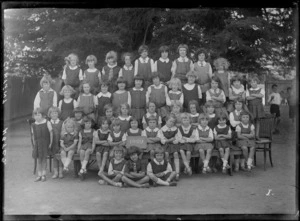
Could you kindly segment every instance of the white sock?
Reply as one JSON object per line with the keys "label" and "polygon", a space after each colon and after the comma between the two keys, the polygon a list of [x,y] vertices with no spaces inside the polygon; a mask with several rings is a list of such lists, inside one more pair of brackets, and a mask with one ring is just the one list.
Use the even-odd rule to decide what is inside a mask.
{"label": "white sock", "polygon": [[208,160],[204,160],[203,163],[204,163],[204,167],[207,167],[208,165]]}
{"label": "white sock", "polygon": [[71,161],[69,158],[66,158],[65,162],[65,166],[67,169]]}
{"label": "white sock", "polygon": [[176,173],[179,173],[180,169],[180,164],[179,159],[174,159],[175,169]]}
{"label": "white sock", "polygon": [[248,158],[247,164],[248,166],[252,166],[252,161],[254,161],[250,158]]}
{"label": "white sock", "polygon": [[224,159],[223,162],[223,167],[227,167],[226,166],[228,162],[228,161]]}
{"label": "white sock", "polygon": [[86,164],[87,166],[88,161],[84,160],[82,162],[82,168],[85,169],[86,169]]}
{"label": "white sock", "polygon": [[65,168],[66,161],[66,158],[61,158],[62,163]]}
{"label": "white sock", "polygon": [[169,183],[166,181],[164,181],[159,178],[158,179],[156,183],[161,185],[168,186],[169,186]]}
{"label": "white sock", "polygon": [[223,163],[224,166],[224,158],[221,158],[221,159]]}

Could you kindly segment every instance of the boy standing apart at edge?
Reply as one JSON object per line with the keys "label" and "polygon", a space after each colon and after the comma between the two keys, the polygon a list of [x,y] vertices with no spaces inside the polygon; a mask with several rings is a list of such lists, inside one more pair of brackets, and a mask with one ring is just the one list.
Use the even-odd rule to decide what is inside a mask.
{"label": "boy standing apart at edge", "polygon": [[275,114],[275,128],[273,134],[279,134],[278,126],[280,122],[280,106],[282,99],[280,93],[277,92],[277,87],[279,87],[275,84],[273,84],[272,87],[272,93],[269,95],[268,102],[270,105],[270,112],[271,114]]}

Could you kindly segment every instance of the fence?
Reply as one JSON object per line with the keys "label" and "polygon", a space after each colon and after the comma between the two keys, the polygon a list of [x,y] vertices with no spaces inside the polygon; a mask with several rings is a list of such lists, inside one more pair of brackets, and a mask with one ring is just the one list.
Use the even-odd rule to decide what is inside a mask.
{"label": "fence", "polygon": [[15,119],[21,117],[26,116],[31,114],[33,110],[33,104],[36,94],[40,88],[40,82],[39,84],[41,78],[31,77],[25,78],[13,76],[9,76],[4,80],[7,80],[6,85],[7,83],[7,88],[5,89],[6,99],[7,99],[4,104],[4,120],[7,121]]}

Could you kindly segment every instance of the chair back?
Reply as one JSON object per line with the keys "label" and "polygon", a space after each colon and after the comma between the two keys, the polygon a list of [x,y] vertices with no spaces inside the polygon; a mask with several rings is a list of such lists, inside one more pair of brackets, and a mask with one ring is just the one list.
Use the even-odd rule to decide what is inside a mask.
{"label": "chair back", "polygon": [[272,134],[274,123],[275,116],[271,114],[265,114],[265,117],[261,118],[260,119],[260,126],[259,137],[262,138],[267,138],[272,140]]}

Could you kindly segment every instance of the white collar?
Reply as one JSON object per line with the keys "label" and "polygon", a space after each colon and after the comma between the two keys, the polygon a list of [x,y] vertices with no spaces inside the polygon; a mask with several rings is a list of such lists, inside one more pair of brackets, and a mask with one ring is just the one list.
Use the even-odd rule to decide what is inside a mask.
{"label": "white collar", "polygon": [[209,118],[211,118],[215,117],[215,113],[211,114],[208,114]]}
{"label": "white collar", "polygon": [[135,129],[135,130],[131,128],[129,128],[129,131],[133,133],[140,131],[139,130],[139,128]]}
{"label": "white collar", "polygon": [[133,69],[133,65],[130,65],[129,67],[125,65],[122,67],[126,70],[132,70]]}
{"label": "white collar", "polygon": [[159,58],[160,61],[164,63],[164,62],[167,63],[169,62],[169,58],[165,59],[161,58]]}
{"label": "white collar", "polygon": [[198,129],[202,131],[207,131],[205,130],[211,129],[207,126],[204,128],[203,129],[201,125],[198,125]]}
{"label": "white collar", "polygon": [[48,92],[46,92],[42,87],[40,91],[44,92],[45,93],[51,92],[49,91],[54,91],[51,87],[48,91]]}
{"label": "white collar", "polygon": [[148,112],[146,114],[147,117],[153,116],[156,117],[157,113],[155,112],[152,114]]}
{"label": "white collar", "polygon": [[192,118],[193,117],[198,117],[199,115],[199,113],[195,113],[197,114],[190,114]]}
{"label": "white collar", "polygon": [[125,158],[120,158],[122,159],[118,160],[114,158],[114,163],[117,164],[123,161],[124,159]]}
{"label": "white collar", "polygon": [[163,160],[160,162],[158,162],[154,157],[154,160],[155,164],[159,165],[163,165],[164,164],[164,160]]}
{"label": "white collar", "polygon": [[97,70],[98,69],[94,67],[93,69],[88,68],[86,71],[91,72],[96,72]]}
{"label": "white collar", "polygon": [[248,90],[259,90],[261,88],[257,86],[256,88],[252,88],[252,87]]}
{"label": "white collar", "polygon": [[[152,132],[152,128],[151,130],[149,126],[148,127],[147,126],[145,130],[149,132]],[[153,132],[155,132],[159,131],[159,127],[158,129],[157,127],[153,129]]]}
{"label": "white collar", "polygon": [[52,119],[49,121],[53,124],[57,124],[61,121],[58,119],[55,120],[55,121]]}
{"label": "white collar", "polygon": [[81,93],[82,96],[91,96],[93,94],[89,93],[90,94]]}
{"label": "white collar", "polygon": [[244,90],[244,86],[245,85],[241,84],[240,88],[235,88],[232,84],[232,89],[236,91],[240,91]]}
{"label": "white collar", "polygon": [[[215,90],[216,89],[211,88],[208,90],[211,90],[213,93]],[[220,90],[218,87],[216,90],[216,91],[217,94]]]}
{"label": "white collar", "polygon": [[169,93],[176,94],[180,94],[182,92],[180,91],[179,90],[175,92],[171,90],[170,89]]}
{"label": "white collar", "polygon": [[126,92],[129,92],[125,90],[125,89],[123,90],[118,90],[114,92],[117,94],[122,94]]}
{"label": "white collar", "polygon": [[177,60],[180,62],[188,62],[188,60],[187,56],[183,57],[180,56]]}
{"label": "white collar", "polygon": [[243,111],[242,110],[238,111],[239,110],[235,110],[236,115],[237,114],[239,114]]}
{"label": "white collar", "polygon": [[40,122],[36,122],[35,120],[35,124],[40,125],[38,124],[43,124],[48,120],[44,119]]}
{"label": "white collar", "polygon": [[120,121],[121,120],[125,120],[129,121],[131,117],[132,116],[125,117],[119,116]]}
{"label": "white collar", "polygon": [[148,55],[145,59],[145,61],[141,56],[139,59],[141,63],[148,63],[149,58]]}
{"label": "white collar", "polygon": [[200,66],[203,66],[201,65],[205,66],[206,65],[206,61],[201,61],[203,62],[199,61],[196,63]]}
{"label": "white collar", "polygon": [[97,97],[100,97],[98,98],[102,97],[106,97],[110,98],[111,97],[111,93],[110,92],[106,92],[104,95],[101,91],[100,93],[98,93]]}
{"label": "white collar", "polygon": [[167,131],[171,130],[169,131],[175,131],[178,129],[176,128],[178,127],[174,126],[170,128],[165,125],[160,129],[164,132]]}
{"label": "white collar", "polygon": [[164,85],[161,83],[157,86],[153,84],[151,85],[156,89],[162,89],[160,88]]}
{"label": "white collar", "polygon": [[77,69],[79,67],[77,65],[73,67],[69,66],[70,69],[73,70]]}
{"label": "white collar", "polygon": [[113,134],[117,135],[117,138],[121,133],[122,131],[120,129],[120,131],[116,133],[117,132],[113,131]]}
{"label": "white collar", "polygon": [[138,89],[134,87],[133,90],[136,91],[143,91],[145,89],[142,88]]}
{"label": "white collar", "polygon": [[241,122],[241,124],[244,128],[249,126],[249,123],[247,124],[246,125]]}
{"label": "white collar", "polygon": [[101,132],[99,133],[106,134],[110,132],[110,130],[109,129],[105,131],[104,132],[101,128],[97,129]]}
{"label": "white collar", "polygon": [[224,126],[220,126],[218,123],[217,127],[218,125],[218,128],[226,128],[227,125],[225,124]]}
{"label": "white collar", "polygon": [[74,135],[76,133],[74,131],[70,133],[66,132],[64,132],[65,135],[68,134]]}
{"label": "white collar", "polygon": [[117,63],[116,63],[112,65],[108,64],[106,65],[110,68],[113,68],[117,66]]}
{"label": "white collar", "polygon": [[191,126],[190,124],[188,127],[184,127],[182,124],[181,127],[184,131],[190,130]]}

